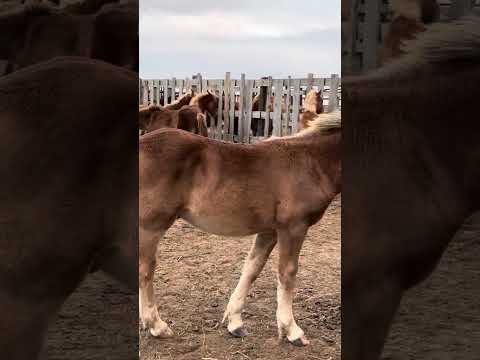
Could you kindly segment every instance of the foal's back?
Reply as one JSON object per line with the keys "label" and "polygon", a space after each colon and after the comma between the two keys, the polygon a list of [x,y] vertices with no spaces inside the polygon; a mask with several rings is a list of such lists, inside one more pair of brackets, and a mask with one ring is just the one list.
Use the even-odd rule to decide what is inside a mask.
{"label": "foal's back", "polygon": [[305,212],[315,211],[326,195],[318,176],[319,169],[312,164],[318,160],[310,151],[312,144],[302,138],[278,139],[252,145],[231,144],[202,137],[179,130],[171,129],[163,129],[143,136],[140,140],[140,216],[143,223],[157,222],[160,227],[170,223],[175,216],[181,216],[198,227],[213,233],[229,235],[245,235],[273,229],[283,223],[290,221],[292,216],[303,216]]}

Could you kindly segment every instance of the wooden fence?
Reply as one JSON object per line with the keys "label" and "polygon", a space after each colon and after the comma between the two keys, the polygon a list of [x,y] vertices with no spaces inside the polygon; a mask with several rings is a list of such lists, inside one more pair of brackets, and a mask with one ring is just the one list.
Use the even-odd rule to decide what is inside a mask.
{"label": "wooden fence", "polygon": [[[218,96],[219,100],[218,109],[218,120],[216,126],[212,125],[209,129],[209,137],[221,140],[246,143],[253,143],[269,136],[269,130],[273,124],[272,135],[277,136],[283,136],[293,134],[298,131],[298,121],[305,95],[312,89],[322,90],[325,111],[331,111],[341,106],[340,78],[335,73],[328,78],[316,78],[310,73],[307,78],[272,79],[271,77],[254,80],[247,79],[243,73],[240,79],[232,79],[230,73],[226,73],[225,78],[216,80],[204,79],[199,74],[193,79],[182,79],[140,80],[139,89],[139,104],[157,104],[165,106],[174,101],[191,89],[198,92],[209,90]],[[253,97],[262,92],[265,100],[264,104],[270,104],[273,96],[273,111],[269,111],[268,106],[261,106],[257,112],[252,110]],[[252,134],[251,127],[253,121],[259,130],[256,134]]]}
{"label": "wooden fence", "polygon": [[[391,13],[388,0],[350,0],[350,17],[348,21],[342,22],[343,39],[342,48],[342,74],[361,73],[378,67],[378,55],[379,47],[383,40],[385,34],[387,33],[391,19]],[[480,14],[480,0],[437,0],[440,6],[442,20],[447,20],[456,19],[470,12]]]}

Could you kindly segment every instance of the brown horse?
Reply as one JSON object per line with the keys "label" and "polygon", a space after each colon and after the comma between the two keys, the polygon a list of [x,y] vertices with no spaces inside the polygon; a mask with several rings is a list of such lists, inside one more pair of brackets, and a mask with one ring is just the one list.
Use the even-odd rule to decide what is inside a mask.
{"label": "brown horse", "polygon": [[379,358],[393,317],[406,290],[429,276],[451,239],[467,218],[480,209],[480,148],[478,138],[480,127],[478,111],[478,85],[480,81],[480,18],[470,18],[451,24],[434,24],[414,42],[408,45],[404,56],[372,74],[362,77],[347,79],[342,84],[343,95],[344,139],[343,153],[345,178],[351,179],[343,188],[342,237],[342,360],[371,360]]}
{"label": "brown horse", "polygon": [[435,0],[395,0],[391,2],[391,8],[394,16],[384,40],[381,48],[380,59],[381,64],[387,63],[405,53],[403,48],[405,40],[412,40],[420,33],[426,30],[426,25],[439,21],[440,13],[440,7]]}
{"label": "brown horse", "polygon": [[176,128],[180,129],[204,136],[208,136],[208,130],[206,126],[206,118],[196,106],[184,105],[178,110],[174,110],[155,105],[142,106],[142,104],[139,108],[139,128],[141,132],[146,133],[162,128]]}
{"label": "brown horse", "polygon": [[139,271],[140,315],[143,326],[150,329],[152,335],[162,337],[172,336],[172,332],[159,315],[155,301],[153,287],[157,245],[171,225],[179,217],[208,232],[230,236],[258,234],[246,260],[240,280],[230,299],[223,320],[228,319],[228,330],[234,336],[246,336],[241,315],[250,287],[261,271],[271,252],[278,242],[279,249],[277,322],[280,338],[286,335],[287,339],[294,344],[303,345],[309,344],[303,331],[295,322],[292,309],[293,293],[298,265],[298,256],[308,228],[319,220],[335,195],[340,192],[341,170],[340,158],[341,120],[339,112],[319,116],[308,129],[296,135],[248,145],[233,144],[197,136],[180,130],[164,129],[140,137],[139,157],[140,245]]}
{"label": "brown horse", "polygon": [[217,126],[219,101],[218,97],[209,91],[206,91],[193,96],[190,102],[190,105],[195,106],[206,116],[207,127],[211,127],[211,122],[210,117],[215,121],[213,125]]}
{"label": "brown horse", "polygon": [[1,314],[0,329],[0,359],[37,359],[41,351],[49,323],[56,315],[65,300],[76,288],[90,270],[100,268],[136,290],[138,277],[138,240],[137,229],[138,189],[137,170],[138,162],[136,124],[130,120],[137,115],[138,74],[102,62],[81,58],[59,58],[35,65],[0,78],[0,117],[2,125],[0,131],[0,176],[2,180],[0,190],[0,303]]}
{"label": "brown horse", "polygon": [[308,127],[308,124],[319,114],[323,113],[324,111],[322,91],[316,91],[314,88],[307,93],[305,101],[303,111],[299,117],[299,130],[302,130]]}
{"label": "brown horse", "polygon": [[180,97],[175,101],[172,103],[165,106],[163,107],[166,109],[173,110],[177,110],[181,109],[184,105],[189,105],[194,96],[194,92],[195,91],[191,90],[185,94]]}

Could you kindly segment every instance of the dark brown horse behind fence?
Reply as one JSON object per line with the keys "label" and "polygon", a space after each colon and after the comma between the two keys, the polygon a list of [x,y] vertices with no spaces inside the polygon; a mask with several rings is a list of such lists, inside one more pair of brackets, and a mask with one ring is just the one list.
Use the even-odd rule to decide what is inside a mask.
{"label": "dark brown horse behind fence", "polygon": [[452,24],[436,24],[420,35],[418,41],[406,46],[406,55],[377,72],[364,77],[343,80],[344,156],[344,176],[349,180],[343,190],[342,239],[342,360],[371,360],[379,358],[393,318],[405,291],[424,279],[431,273],[455,233],[472,214],[480,210],[480,148],[479,144],[480,124],[478,110],[478,85],[480,81],[480,18],[471,18]]}
{"label": "dark brown horse behind fence", "polygon": [[131,120],[137,116],[138,78],[135,73],[105,63],[82,58],[59,58],[35,65],[0,78],[0,179],[0,310],[0,359],[18,360],[37,359],[42,348],[49,322],[54,319],[62,304],[91,269],[99,268],[125,283],[132,289],[136,289],[138,264],[137,211],[138,207],[137,148],[136,124]]}
{"label": "dark brown horse behind fence", "polygon": [[219,101],[218,97],[210,91],[207,91],[194,95],[190,102],[190,105],[195,106],[200,110],[200,112],[206,116],[207,127],[217,126]]}
{"label": "dark brown horse behind fence", "polygon": [[196,106],[186,105],[182,106],[179,110],[168,109],[157,105],[148,105],[146,106],[140,106],[138,115],[139,123],[139,128],[142,133],[147,133],[162,128],[176,128],[180,129],[204,136],[208,136],[208,131],[206,123],[206,117]]}
{"label": "dark brown horse behind fence", "polygon": [[193,90],[189,90],[186,94],[183,95],[175,101],[165,106],[164,105],[165,109],[173,110],[177,110],[181,109],[184,105],[189,105],[195,94]]}
{"label": "dark brown horse behind fence", "polygon": [[208,232],[230,236],[258,234],[248,256],[239,282],[231,297],[225,312],[224,320],[228,320],[228,331],[235,336],[246,335],[241,316],[250,287],[260,273],[272,250],[278,242],[279,249],[277,322],[280,340],[285,336],[289,341],[298,345],[309,344],[304,333],[294,320],[292,308],[299,253],[308,228],[319,220],[335,195],[340,192],[341,170],[340,157],[341,123],[340,112],[319,115],[307,129],[294,136],[274,139],[252,145],[233,144],[217,141],[174,129],[161,129],[140,138],[139,171],[140,251],[139,268],[140,316],[142,323],[154,336],[167,337],[172,335],[172,331],[160,317],[155,300],[153,285],[157,246],[165,233],[173,223],[179,217]]}

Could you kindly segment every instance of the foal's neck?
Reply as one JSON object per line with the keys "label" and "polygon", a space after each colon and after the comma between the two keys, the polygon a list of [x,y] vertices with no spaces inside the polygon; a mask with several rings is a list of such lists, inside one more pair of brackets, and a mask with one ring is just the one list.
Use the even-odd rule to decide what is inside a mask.
{"label": "foal's neck", "polygon": [[320,168],[322,172],[326,174],[332,183],[334,193],[337,194],[341,191],[341,131],[335,131],[330,134],[326,134],[319,132],[312,132],[303,136],[298,136],[296,137],[299,144],[304,144],[305,151],[310,154],[312,161]]}

